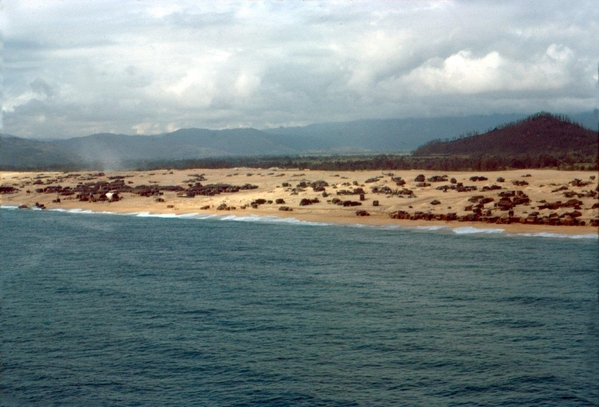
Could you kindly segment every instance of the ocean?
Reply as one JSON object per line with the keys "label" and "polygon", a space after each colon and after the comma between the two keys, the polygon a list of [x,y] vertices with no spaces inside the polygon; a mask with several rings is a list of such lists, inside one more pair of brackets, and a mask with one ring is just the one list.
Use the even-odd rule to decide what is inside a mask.
{"label": "ocean", "polygon": [[511,235],[489,230],[468,229],[344,226],[272,218],[129,215],[23,210],[0,208],[2,374],[0,396],[2,406],[450,406],[467,405],[504,406],[599,406],[599,257],[597,236]]}

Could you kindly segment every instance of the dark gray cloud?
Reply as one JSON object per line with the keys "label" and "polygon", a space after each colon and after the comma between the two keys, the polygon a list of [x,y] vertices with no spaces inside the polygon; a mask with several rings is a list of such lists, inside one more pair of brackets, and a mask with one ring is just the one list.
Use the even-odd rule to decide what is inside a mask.
{"label": "dark gray cloud", "polygon": [[44,80],[38,77],[34,79],[34,81],[30,83],[31,88],[33,92],[39,95],[50,97],[54,96],[54,91],[50,85]]}
{"label": "dark gray cloud", "polygon": [[68,137],[100,132],[154,134],[185,127],[221,128],[246,126],[265,127],[372,118],[439,116],[457,114],[528,113],[544,110],[568,113],[597,108],[597,57],[599,53],[599,13],[591,1],[494,1],[268,2],[178,2],[172,6],[164,2],[76,1],[36,1],[7,3],[0,18],[4,40],[3,132],[28,137]]}

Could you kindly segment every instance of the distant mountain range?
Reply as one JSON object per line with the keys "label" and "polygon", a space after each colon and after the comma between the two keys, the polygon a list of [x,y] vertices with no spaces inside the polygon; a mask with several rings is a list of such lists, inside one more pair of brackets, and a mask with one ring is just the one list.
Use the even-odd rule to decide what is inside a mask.
{"label": "distant mountain range", "polygon": [[[407,153],[434,139],[443,138],[451,139],[465,134],[480,133],[526,117],[520,114],[408,119],[364,120],[340,123],[324,123],[305,126],[259,130],[250,128],[219,130],[195,129],[183,129],[157,136],[136,136],[106,133],[60,140],[27,139],[4,134],[0,141],[0,169],[19,169],[85,167],[91,165],[118,169],[125,163],[145,161],[170,161],[211,157],[256,156],[381,153]],[[597,122],[593,112],[571,116],[572,120],[588,128],[596,129]]]}

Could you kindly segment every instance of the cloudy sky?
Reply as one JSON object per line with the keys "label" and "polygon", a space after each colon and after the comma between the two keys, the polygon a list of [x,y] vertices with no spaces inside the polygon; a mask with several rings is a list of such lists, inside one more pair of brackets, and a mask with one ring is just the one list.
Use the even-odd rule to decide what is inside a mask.
{"label": "cloudy sky", "polygon": [[0,24],[3,42],[3,132],[24,137],[70,137],[102,132],[133,134],[156,134],[185,127],[220,128],[249,127],[262,128],[372,118],[394,118],[503,113],[532,113],[543,110],[561,113],[588,111],[598,107],[599,6],[591,1],[513,1],[509,0],[431,1],[264,1],[214,2],[210,1],[36,0],[0,1]]}

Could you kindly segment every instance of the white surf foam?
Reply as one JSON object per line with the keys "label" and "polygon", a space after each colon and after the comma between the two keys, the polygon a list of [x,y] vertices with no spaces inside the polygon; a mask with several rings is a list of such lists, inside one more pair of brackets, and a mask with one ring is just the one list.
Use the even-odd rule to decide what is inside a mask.
{"label": "white surf foam", "polygon": [[184,214],[182,214],[176,215],[180,218],[185,219],[205,219],[214,217],[214,215],[210,215],[195,213],[188,213]]}
{"label": "white surf foam", "polygon": [[128,213],[127,215],[139,217],[157,218],[172,219],[200,219],[218,218],[218,215],[210,215],[197,213],[175,214],[155,214],[148,212],[138,212],[134,213]]}
{"label": "white surf foam", "polygon": [[364,224],[348,224],[348,226],[355,228],[372,228],[377,226],[366,225]]}
{"label": "white surf foam", "polygon": [[134,216],[140,217],[144,217],[163,218],[175,218],[179,217],[175,214],[152,214],[149,212],[137,212],[139,213],[135,213]]}
{"label": "white surf foam", "polygon": [[101,212],[96,212],[89,210],[85,210],[76,208],[74,209],[69,209],[56,208],[52,209],[49,209],[49,211],[62,212],[76,214],[96,214]]}
{"label": "white surf foam", "polygon": [[473,227],[458,227],[460,228],[456,228],[452,229],[452,232],[459,235],[466,234],[503,234],[505,231],[502,229],[477,228]]}
{"label": "white surf foam", "polygon": [[88,210],[76,209],[71,209],[55,208],[51,208],[53,209],[48,209],[48,211],[54,212],[71,213],[76,214],[95,213],[93,212]]}
{"label": "white surf foam", "polygon": [[378,227],[381,229],[384,230],[403,230],[408,229],[407,227],[399,225],[383,225]]}
{"label": "white surf foam", "polygon": [[414,229],[419,230],[431,231],[435,231],[439,230],[446,229],[446,226],[438,225],[434,225],[436,226],[418,226],[414,227]]}
{"label": "white surf foam", "polygon": [[251,223],[267,223],[290,224],[302,225],[321,226],[331,226],[332,224],[328,223],[303,221],[293,218],[281,218],[274,216],[261,216],[251,215],[245,216],[228,215],[220,217],[219,216],[219,220],[224,221],[253,222]]}
{"label": "white surf foam", "polygon": [[554,233],[540,232],[538,233],[525,233],[513,234],[516,236],[534,237],[555,238],[581,239],[599,239],[599,234],[566,234]]}
{"label": "white surf foam", "polygon": [[57,212],[73,214],[99,214],[114,215],[118,215],[120,214],[116,212],[106,211],[99,211],[85,210],[77,208],[73,209],[55,208],[51,208],[53,209],[46,209],[49,211],[53,212]]}

